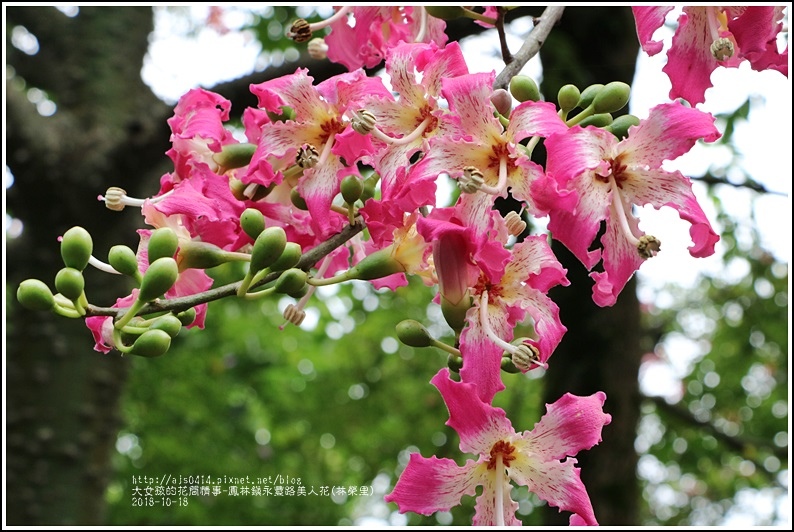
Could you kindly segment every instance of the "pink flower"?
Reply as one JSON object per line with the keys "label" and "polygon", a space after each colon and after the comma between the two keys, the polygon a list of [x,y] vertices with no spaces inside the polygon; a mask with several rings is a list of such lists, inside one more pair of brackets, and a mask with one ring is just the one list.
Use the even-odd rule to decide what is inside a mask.
{"label": "pink flower", "polygon": [[397,228],[402,222],[402,213],[414,211],[418,206],[435,204],[436,180],[427,175],[427,179],[409,178],[408,170],[413,156],[427,149],[427,140],[439,133],[439,115],[445,112],[439,105],[442,79],[468,73],[461,50],[457,43],[450,43],[445,49],[432,44],[402,44],[389,51],[386,63],[386,70],[390,77],[392,89],[399,95],[399,99],[375,97],[365,98],[362,102],[363,108],[375,118],[375,126],[370,134],[381,148],[373,158],[373,167],[381,177],[381,195],[379,200],[369,200],[361,212],[370,227],[370,220]]}
{"label": "pink flower", "polygon": [[[360,108],[357,102],[366,94],[376,94],[391,97],[379,78],[368,78],[362,70],[332,77],[314,87],[306,69],[298,69],[296,73],[252,86],[251,90],[258,97],[260,109],[246,109],[243,119],[248,139],[256,139],[258,146],[242,182],[255,183],[266,186],[281,183],[287,174],[290,185],[296,188],[305,201],[312,216],[312,227],[319,237],[326,237],[339,229],[346,219],[331,211],[331,204],[339,191],[341,179],[351,174],[358,175],[356,164],[360,158],[365,163],[374,150],[373,145],[362,145],[361,136],[351,130],[342,118],[349,107]],[[294,113],[294,118],[272,123],[266,113],[282,114],[289,107]],[[304,163],[296,164],[296,155],[313,153]]]}
{"label": "pink flower", "polygon": [[[596,282],[593,291],[593,300],[600,306],[612,306],[625,285],[644,260],[656,254],[659,249],[659,241],[642,232],[631,210],[633,205],[641,206],[650,204],[657,209],[667,206],[677,209],[681,218],[691,223],[690,234],[694,244],[689,248],[692,257],[705,257],[714,253],[715,243],[719,240],[692,192],[690,180],[677,171],[670,172],[662,169],[664,160],[673,160],[688,151],[701,138],[711,142],[720,137],[711,115],[677,103],[658,105],[650,110],[649,117],[629,130],[629,136],[620,142],[610,133],[594,127],[581,128],[577,125],[565,133],[550,136],[545,143],[548,153],[546,175],[534,183],[532,189],[538,206],[548,211],[550,218],[549,229],[554,238],[566,245],[589,270],[603,259],[603,272],[590,273]],[[606,231],[601,238],[601,249],[590,249],[601,227],[606,221]]]}
{"label": "pink flower", "polygon": [[460,435],[460,451],[479,456],[476,460],[468,460],[462,467],[449,458],[425,458],[414,452],[392,492],[385,497],[386,502],[396,502],[401,513],[409,511],[425,515],[447,510],[459,504],[464,495],[476,496],[477,486],[482,486],[482,493],[477,497],[473,526],[522,525],[515,515],[518,504],[510,499],[511,480],[528,488],[551,505],[578,515],[577,524],[597,525],[589,497],[581,480],[574,455],[599,443],[603,426],[610,424],[611,416],[602,411],[606,395],[601,391],[585,398],[568,394],[547,407],[547,412],[531,431],[516,433],[504,411],[480,400],[474,384],[450,380],[448,368],[444,368],[430,381],[442,395],[450,414],[447,424]]}
{"label": "pink flower", "polygon": [[351,17],[341,17],[330,24],[331,31],[325,38],[328,59],[334,62],[343,64],[351,71],[361,67],[372,68],[380,64],[387,55],[387,51],[402,42],[409,43],[426,43],[433,42],[442,46],[448,41],[445,33],[446,23],[442,20],[429,16],[421,6],[358,6],[349,8],[354,23],[351,24]]}
{"label": "pink flower", "polygon": [[[783,6],[755,6],[739,7],[717,6],[685,6],[678,20],[678,28],[675,33],[668,54],[668,60],[663,70],[671,80],[672,86],[670,99],[683,98],[693,105],[705,102],[705,90],[712,86],[710,79],[711,73],[719,66],[736,67],[746,59],[754,70],[775,69],[788,76],[788,48],[782,53],[778,52],[777,36],[782,30]],[[652,40],[653,33],[664,23],[666,14],[674,7],[633,7],[638,36],[643,49],[652,57],[663,49],[663,42]]]}
{"label": "pink flower", "polygon": [[442,92],[448,101],[451,113],[444,115],[444,134],[430,139],[430,149],[423,158],[410,172],[409,180],[435,179],[444,172],[460,182],[463,191],[479,178],[480,182],[460,197],[463,222],[481,235],[486,232],[489,221],[488,213],[492,208],[496,196],[505,197],[509,187],[515,199],[528,202],[530,212],[535,212],[529,191],[530,183],[542,175],[542,168],[528,159],[518,142],[531,136],[544,136],[567,129],[551,102],[526,102],[513,109],[506,130],[494,115],[494,108],[489,97],[493,94],[494,72],[464,75],[442,80]]}

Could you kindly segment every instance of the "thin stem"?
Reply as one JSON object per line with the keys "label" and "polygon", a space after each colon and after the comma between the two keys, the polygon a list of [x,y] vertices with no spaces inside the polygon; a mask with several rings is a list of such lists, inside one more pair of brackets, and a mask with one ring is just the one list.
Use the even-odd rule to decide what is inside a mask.
{"label": "thin stem", "polygon": [[373,129],[371,133],[380,140],[389,144],[396,145],[405,145],[411,143],[422,136],[431,122],[431,117],[427,117],[423,121],[416,129],[406,136],[399,138],[394,138],[383,132],[376,126]]}
{"label": "thin stem", "polygon": [[[149,303],[140,310],[142,314],[167,311],[177,313],[205,303],[236,295],[236,294],[243,281],[239,281],[192,295],[169,299],[159,299]],[[365,228],[363,220],[358,219],[354,225],[346,225],[341,232],[302,255],[296,267],[306,271],[324,257],[341,246]],[[128,307],[117,308],[88,305],[86,309],[86,316],[117,316],[128,311]],[[250,284],[252,288],[266,284],[274,280],[279,276],[281,272],[273,272],[257,282]]]}
{"label": "thin stem", "polygon": [[619,189],[615,181],[614,176],[610,175],[610,182],[612,194],[612,205],[621,228],[628,241],[636,248],[639,244],[639,240],[632,230],[628,223],[621,196]]}
{"label": "thin stem", "polygon": [[486,335],[493,342],[499,347],[512,354],[516,351],[516,347],[502,339],[494,332],[490,325],[488,318],[488,309],[487,311],[489,295],[487,291],[483,291],[481,296],[479,312],[481,326]]}
{"label": "thin stem", "polygon": [[528,61],[537,54],[554,25],[560,20],[564,10],[564,6],[550,6],[546,8],[533,29],[529,34],[519,51],[513,55],[513,59],[497,76],[493,86],[494,89],[502,88],[507,90],[510,80],[521,71]]}
{"label": "thin stem", "polygon": [[487,185],[482,185],[479,191],[498,196],[505,192],[507,184],[507,156],[503,155],[500,159],[498,182],[495,188]]}
{"label": "thin stem", "polygon": [[495,499],[496,525],[500,527],[505,527],[504,516],[504,497],[503,493],[504,487],[504,466],[501,452],[499,452],[496,457],[495,478],[496,488]]}
{"label": "thin stem", "polygon": [[91,255],[88,262],[89,264],[98,269],[107,273],[122,275],[117,270],[107,263],[103,262]]}
{"label": "thin stem", "polygon": [[419,31],[416,35],[414,39],[414,43],[419,43],[423,42],[425,37],[427,26],[427,13],[424,7],[418,6],[414,9],[419,11],[420,22],[419,23]]}

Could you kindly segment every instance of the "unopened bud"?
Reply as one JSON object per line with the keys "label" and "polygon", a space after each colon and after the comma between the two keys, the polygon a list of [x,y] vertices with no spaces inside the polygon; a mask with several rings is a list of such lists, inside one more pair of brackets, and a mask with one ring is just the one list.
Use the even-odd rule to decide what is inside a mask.
{"label": "unopened bud", "polygon": [[578,87],[572,84],[567,84],[560,88],[558,92],[558,104],[561,110],[566,113],[578,106],[581,97],[581,93]]}
{"label": "unopened bud", "polygon": [[309,209],[304,199],[300,195],[297,189],[292,189],[290,193],[290,198],[293,205],[297,208],[305,211]]}
{"label": "unopened bud", "polygon": [[392,274],[405,272],[405,267],[396,259],[391,254],[391,250],[388,248],[377,251],[367,256],[349,270],[352,279],[369,280],[382,278]]}
{"label": "unopened bud", "polygon": [[75,302],[83,293],[85,286],[85,282],[81,271],[74,268],[66,267],[59,270],[55,277],[55,284],[56,290],[68,299]]}
{"label": "unopened bud", "polygon": [[368,177],[364,180],[362,193],[360,198],[363,203],[375,196],[377,184],[380,178],[380,177],[377,173],[373,173]]}
{"label": "unopened bud", "polygon": [[222,147],[222,151],[213,155],[213,160],[222,168],[227,169],[232,169],[247,166],[250,162],[256,150],[257,145],[248,143],[239,143],[235,144],[229,144]]}
{"label": "unopened bud", "polygon": [[501,88],[496,90],[491,94],[490,99],[496,110],[499,114],[508,118],[512,110],[513,101],[511,95],[504,89]]}
{"label": "unopened bud", "polygon": [[458,374],[462,368],[463,364],[463,359],[454,355],[450,354],[447,361],[447,365],[450,370]]}
{"label": "unopened bud", "polygon": [[139,280],[140,274],[138,267],[137,258],[135,252],[129,247],[125,245],[115,245],[109,250],[108,257],[108,262],[116,271]]}
{"label": "unopened bud", "polygon": [[287,242],[282,253],[276,261],[269,266],[270,271],[274,272],[283,271],[296,266],[302,257],[302,249],[299,244],[292,242]]}
{"label": "unopened bud", "polygon": [[614,119],[610,113],[600,113],[591,115],[583,119],[579,124],[581,127],[585,127],[589,125],[597,127],[604,127],[610,125]]}
{"label": "unopened bud", "polygon": [[340,189],[343,199],[348,205],[352,205],[360,198],[363,191],[363,183],[356,175],[347,175],[342,181],[340,185]]}
{"label": "unopened bud", "polygon": [[160,297],[168,291],[175,283],[179,275],[178,267],[175,260],[170,257],[161,257],[150,264],[144,275],[142,280],[138,297],[139,301],[149,302]]}
{"label": "unopened bud", "polygon": [[516,75],[510,80],[509,89],[513,97],[520,102],[533,101],[539,101],[541,97],[539,89],[533,78],[525,75]]}
{"label": "unopened bud", "polygon": [[55,304],[54,297],[48,286],[43,282],[37,279],[28,279],[19,284],[17,291],[17,299],[26,309],[37,311],[44,311],[52,309]]}
{"label": "unopened bud", "polygon": [[164,227],[154,230],[151,234],[148,243],[148,259],[150,264],[160,258],[167,257],[173,257],[177,250],[179,242],[176,234],[170,227]]}
{"label": "unopened bud", "polygon": [[607,84],[595,97],[593,101],[594,113],[598,114],[603,113],[612,113],[618,111],[627,105],[630,98],[631,89],[629,85],[623,82],[615,81]]}
{"label": "unopened bud", "polygon": [[276,281],[274,285],[275,291],[279,293],[290,294],[296,293],[306,285],[308,274],[303,270],[296,268],[290,268],[282,273]]}
{"label": "unopened bud", "polygon": [[581,93],[580,99],[578,103],[578,107],[584,109],[590,106],[590,105],[596,97],[605,86],[602,84],[592,84],[584,89]]}
{"label": "unopened bud", "polygon": [[177,314],[176,318],[177,317],[183,326],[188,326],[194,322],[196,318],[197,314],[196,308],[191,308],[181,312]]}
{"label": "unopened bud", "polygon": [[622,115],[614,119],[612,123],[605,127],[606,130],[612,132],[617,138],[622,140],[628,136],[628,131],[630,127],[639,125],[640,119],[634,115],[626,114],[627,115]]}
{"label": "unopened bud", "polygon": [[265,218],[263,213],[257,209],[251,208],[246,208],[240,216],[240,223],[241,227],[248,236],[255,240],[265,228]]}
{"label": "unopened bud", "polygon": [[285,248],[287,242],[286,231],[281,227],[277,226],[269,227],[262,231],[255,241],[252,252],[250,264],[250,269],[255,272],[266,268],[276,261],[282,254]]}
{"label": "unopened bud", "polygon": [[156,319],[149,328],[152,330],[160,330],[166,332],[171,338],[175,338],[180,332],[182,327],[182,323],[178,317],[172,314],[166,314]]}
{"label": "unopened bud", "polygon": [[62,238],[60,251],[65,266],[81,271],[87,266],[93,250],[93,243],[91,235],[83,228],[79,226],[75,226],[65,232]]}
{"label": "unopened bud", "polygon": [[171,341],[171,336],[165,331],[157,329],[150,329],[142,334],[134,343],[129,352],[129,354],[150,358],[161,356],[167,352],[170,347]]}
{"label": "unopened bud", "polygon": [[515,366],[513,362],[511,357],[503,356],[501,360],[501,365],[500,363],[501,370],[511,374],[516,374],[521,372],[521,370]]}
{"label": "unopened bud", "polygon": [[413,347],[429,347],[434,345],[434,340],[427,329],[418,321],[410,319],[406,319],[398,323],[396,327],[397,335],[400,341],[406,345]]}
{"label": "unopened bud", "polygon": [[180,245],[177,257],[177,262],[180,272],[191,268],[200,269],[209,269],[228,262],[228,253],[214,244],[206,242],[190,240]]}

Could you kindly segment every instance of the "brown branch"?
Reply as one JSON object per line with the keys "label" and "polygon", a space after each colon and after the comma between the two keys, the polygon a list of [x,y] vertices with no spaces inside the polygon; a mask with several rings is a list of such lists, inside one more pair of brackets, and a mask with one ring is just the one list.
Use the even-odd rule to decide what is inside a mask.
{"label": "brown branch", "polygon": [[514,59],[510,51],[506,41],[505,24],[505,16],[506,10],[502,7],[497,7],[497,20],[495,25],[498,32],[501,50],[502,58],[505,64],[506,65],[510,64]]}
{"label": "brown branch", "polygon": [[767,188],[762,184],[749,178],[745,181],[741,183],[736,183],[728,181],[727,178],[714,176],[713,174],[706,174],[699,177],[691,177],[691,181],[696,181],[704,183],[708,185],[726,185],[738,188],[746,188],[760,193],[784,196],[788,195],[787,193],[771,190]]}
{"label": "brown branch", "polygon": [[[137,313],[141,315],[162,312],[172,312],[177,313],[205,303],[236,295],[242,281],[237,281],[197,294],[170,299],[156,300],[148,304]],[[339,233],[302,255],[296,267],[307,271],[328,254],[340,247],[365,228],[363,220],[359,218],[353,225],[348,225]],[[109,316],[118,317],[122,316],[128,307],[119,308],[88,305],[86,316]],[[273,272],[249,288],[255,288],[271,282],[277,278],[281,272]]]}
{"label": "brown branch", "polygon": [[501,88],[507,89],[510,81],[514,76],[518,74],[530,59],[536,55],[539,51],[554,25],[559,21],[565,8],[562,6],[550,6],[546,8],[520,49],[513,57],[513,61],[506,65],[496,78],[493,89]]}

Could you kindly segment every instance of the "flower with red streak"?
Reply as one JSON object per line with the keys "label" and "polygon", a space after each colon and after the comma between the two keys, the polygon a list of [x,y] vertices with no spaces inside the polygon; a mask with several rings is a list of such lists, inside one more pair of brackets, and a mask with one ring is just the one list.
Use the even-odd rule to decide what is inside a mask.
{"label": "flower with red streak", "polygon": [[481,400],[474,384],[449,379],[449,370],[444,368],[430,381],[441,393],[449,412],[447,424],[460,435],[460,451],[479,456],[476,460],[470,459],[461,467],[452,459],[435,457],[425,458],[414,452],[392,492],[385,496],[386,502],[396,502],[401,513],[410,511],[424,515],[447,510],[460,504],[464,495],[475,496],[478,485],[483,487],[476,501],[473,526],[521,526],[515,515],[518,504],[510,499],[511,481],[524,486],[551,505],[577,515],[576,523],[597,525],[592,506],[574,457],[579,451],[589,449],[601,441],[602,428],[611,422],[611,416],[602,411],[606,395],[601,391],[585,398],[567,393],[553,404],[546,404],[547,412],[531,431],[516,432],[503,410]]}
{"label": "flower with red streak", "polygon": [[[784,6],[685,6],[678,20],[678,26],[667,55],[668,59],[663,69],[670,79],[672,87],[669,95],[671,99],[683,98],[693,105],[705,102],[705,91],[712,86],[710,79],[712,73],[718,66],[737,67],[746,59],[756,71],[774,69],[788,76],[788,48],[782,53],[778,52],[777,37],[783,29],[782,21]],[[663,50],[663,43],[652,38],[655,31],[664,24],[667,13],[674,8],[670,6],[650,7],[632,7],[639,39],[643,49],[652,57]]]}
{"label": "flower with red streak", "polygon": [[[614,135],[599,128],[575,126],[565,133],[551,135],[545,142],[548,155],[545,175],[533,184],[532,191],[538,206],[548,212],[550,219],[548,227],[553,237],[564,244],[590,271],[603,259],[603,272],[592,272],[591,277],[596,281],[593,290],[593,301],[600,306],[612,306],[625,285],[645,260],[655,255],[661,247],[658,239],[641,231],[632,210],[633,205],[642,206],[649,204],[658,209],[667,206],[677,210],[680,217],[691,224],[690,233],[693,243],[689,250],[693,257],[712,256],[718,238],[692,191],[690,180],[678,171],[667,171],[662,168],[663,161],[673,160],[690,150],[700,138],[710,142],[720,138],[712,115],[675,103],[657,105],[639,125],[631,127],[627,139],[618,141]],[[599,249],[592,249],[592,245],[602,227],[602,222],[607,223]]]}

